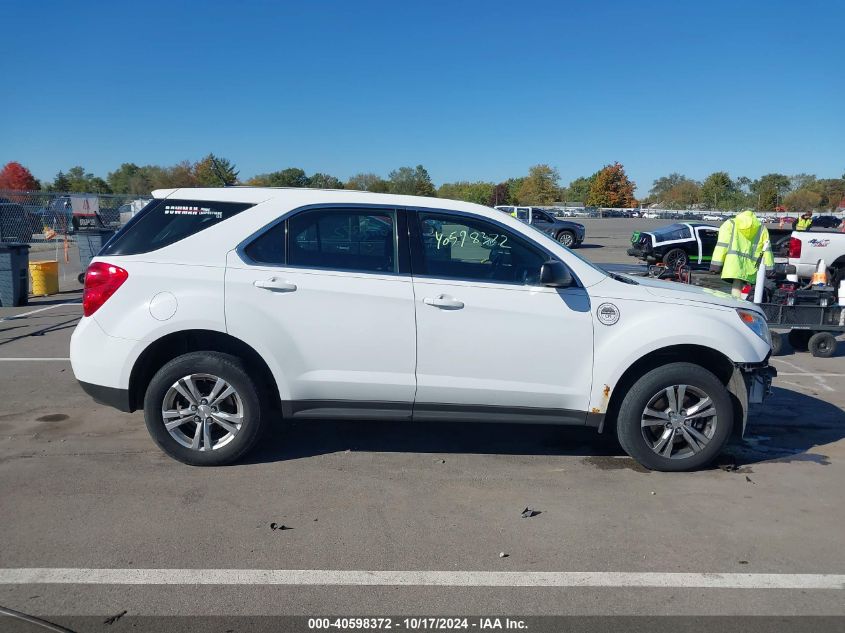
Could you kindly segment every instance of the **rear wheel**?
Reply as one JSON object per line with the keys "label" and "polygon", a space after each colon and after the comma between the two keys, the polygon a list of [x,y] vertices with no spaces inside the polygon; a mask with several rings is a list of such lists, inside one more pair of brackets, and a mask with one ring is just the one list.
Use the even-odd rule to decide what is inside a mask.
{"label": "rear wheel", "polygon": [[264,415],[258,386],[250,377],[240,360],[233,356],[216,352],[191,352],[170,361],[155,374],[147,389],[144,405],[145,421],[152,438],[165,453],[183,463],[200,466],[214,466],[232,463],[248,452],[259,439],[264,423]]}
{"label": "rear wheel", "polygon": [[824,331],[817,332],[811,336],[808,342],[808,349],[814,357],[830,358],[835,353],[836,349],[837,341],[834,335],[829,332]]}
{"label": "rear wheel", "polygon": [[700,366],[689,363],[672,363],[652,370],[640,378],[630,389],[622,401],[617,420],[617,432],[620,444],[627,453],[646,468],[662,471],[685,471],[697,469],[711,462],[722,450],[730,436],[733,423],[733,409],[728,390],[715,375]]}

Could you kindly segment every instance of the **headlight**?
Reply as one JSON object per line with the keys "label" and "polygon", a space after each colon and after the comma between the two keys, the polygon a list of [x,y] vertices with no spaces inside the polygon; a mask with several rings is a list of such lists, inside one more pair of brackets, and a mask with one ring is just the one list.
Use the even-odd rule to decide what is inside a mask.
{"label": "headlight", "polygon": [[743,309],[736,309],[737,312],[742,322],[747,326],[758,336],[768,344],[771,345],[771,339],[767,323],[765,319],[762,315],[755,311]]}

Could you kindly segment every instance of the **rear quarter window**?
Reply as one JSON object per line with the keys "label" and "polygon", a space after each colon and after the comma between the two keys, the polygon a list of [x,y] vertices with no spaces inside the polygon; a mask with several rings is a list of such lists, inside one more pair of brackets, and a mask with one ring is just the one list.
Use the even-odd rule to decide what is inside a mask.
{"label": "rear quarter window", "polygon": [[99,254],[104,255],[135,255],[154,251],[177,242],[226,220],[255,205],[248,203],[221,202],[189,200],[155,199],[134,216],[105,246]]}

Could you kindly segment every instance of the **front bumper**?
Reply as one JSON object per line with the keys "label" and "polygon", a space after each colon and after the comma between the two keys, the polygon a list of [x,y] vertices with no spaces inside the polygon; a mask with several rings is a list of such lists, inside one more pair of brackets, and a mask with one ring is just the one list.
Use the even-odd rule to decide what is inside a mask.
{"label": "front bumper", "polygon": [[777,370],[773,367],[766,364],[761,365],[741,368],[748,391],[748,398],[749,404],[761,404],[765,398],[772,394],[772,384],[773,378],[777,376]]}

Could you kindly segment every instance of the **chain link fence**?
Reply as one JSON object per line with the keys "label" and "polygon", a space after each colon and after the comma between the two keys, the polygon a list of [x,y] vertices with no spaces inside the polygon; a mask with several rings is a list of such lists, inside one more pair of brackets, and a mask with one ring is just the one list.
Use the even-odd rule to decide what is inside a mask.
{"label": "chain link fence", "polygon": [[87,229],[117,229],[146,204],[150,198],[134,195],[58,192],[0,190],[0,242],[15,242],[32,244],[62,242],[75,242],[79,234]]}

